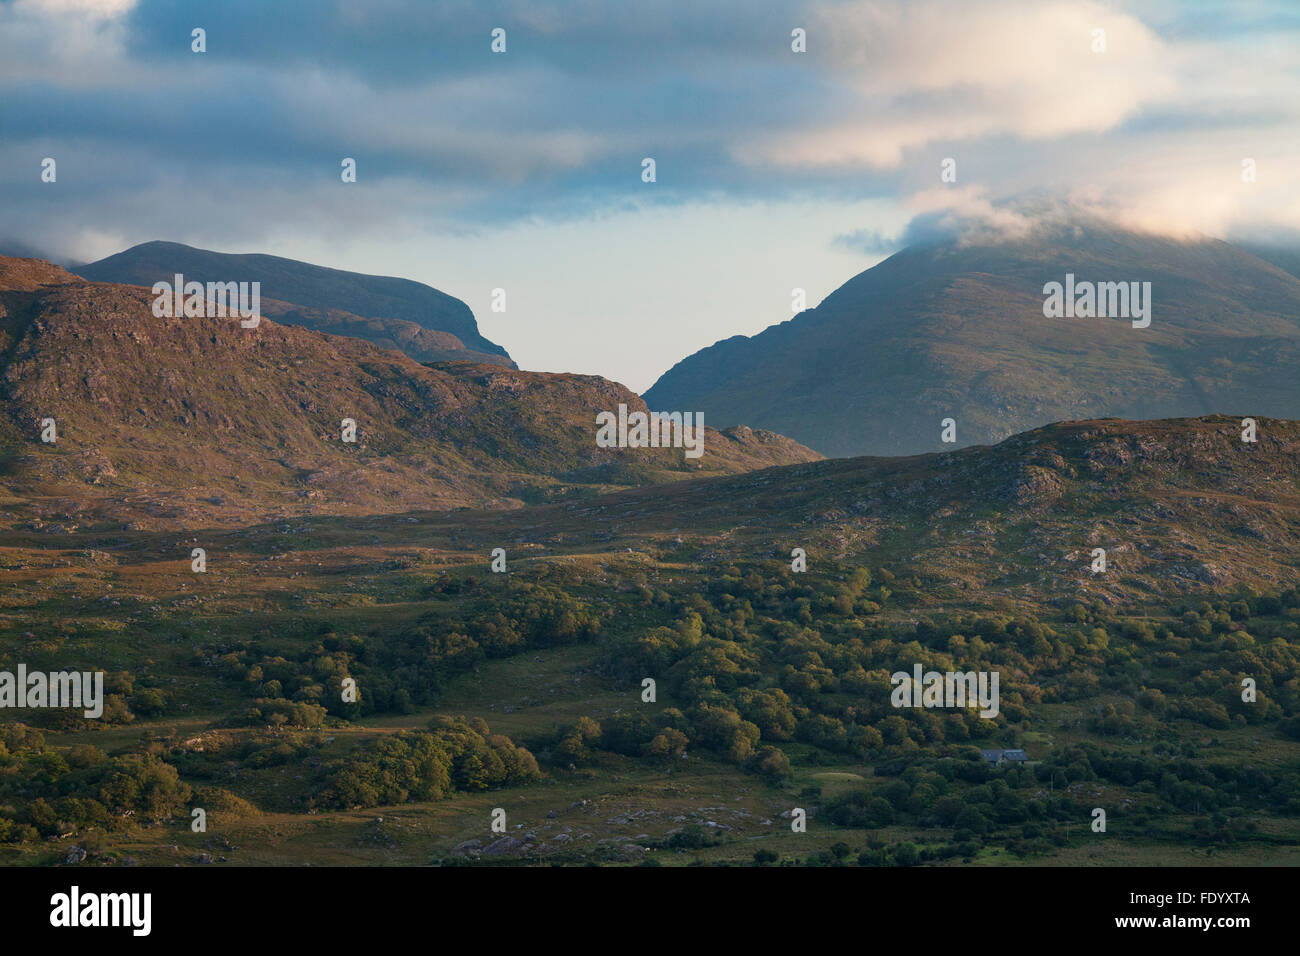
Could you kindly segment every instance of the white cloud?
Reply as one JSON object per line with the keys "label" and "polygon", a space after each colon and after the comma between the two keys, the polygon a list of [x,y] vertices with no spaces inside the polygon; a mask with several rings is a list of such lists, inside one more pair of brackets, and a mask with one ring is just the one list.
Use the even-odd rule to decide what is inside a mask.
{"label": "white cloud", "polygon": [[[1135,18],[1096,3],[1067,0],[1039,4],[1005,1],[980,4],[949,0],[859,0],[850,4],[817,6],[810,26],[809,57],[820,46],[831,71],[858,94],[859,112],[849,120],[817,123],[754,138],[737,151],[738,159],[796,167],[817,167],[862,164],[883,169],[899,166],[907,151],[938,141],[950,142],[997,135],[1044,139],[1081,132],[1100,132],[1118,126],[1146,105],[1169,98],[1177,89],[1173,60],[1165,44]],[[1106,52],[1092,52],[1093,29],[1105,30]]]}
{"label": "white cloud", "polygon": [[123,18],[135,5],[138,0],[19,0],[11,5],[0,5],[0,81],[41,81],[69,88],[91,88],[116,78],[123,62],[125,33]]}
{"label": "white cloud", "polygon": [[[1300,122],[1300,63],[1294,53],[1297,36],[1281,31],[1267,36],[1161,37],[1130,13],[1089,0],[1057,0],[1033,4],[1003,0],[974,4],[951,0],[852,0],[844,5],[820,4],[809,31],[809,48],[857,97],[854,116],[810,117],[745,139],[735,148],[736,159],[753,167],[786,169],[791,176],[860,169],[876,177],[894,176],[910,208],[958,231],[1012,235],[1027,228],[1034,214],[1012,200],[1028,195],[1052,195],[1069,209],[1137,229],[1179,235],[1244,233],[1255,227],[1300,227],[1300,176],[1294,175]],[[957,158],[960,186],[939,184],[940,159]],[[1242,183],[1241,160],[1250,156],[1258,163],[1258,182]],[[1093,52],[1093,29],[1105,30],[1106,52]]]}
{"label": "white cloud", "polygon": [[138,0],[18,0],[13,5],[17,11],[23,14],[34,14],[44,16],[79,16],[103,19],[119,17],[133,9]]}

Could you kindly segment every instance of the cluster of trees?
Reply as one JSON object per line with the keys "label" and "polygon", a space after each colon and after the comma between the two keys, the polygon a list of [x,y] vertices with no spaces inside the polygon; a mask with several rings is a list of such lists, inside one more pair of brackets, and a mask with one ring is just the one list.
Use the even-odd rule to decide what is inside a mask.
{"label": "cluster of trees", "polygon": [[[1005,614],[950,614],[902,626],[883,620],[882,607],[914,602],[918,580],[821,562],[817,574],[794,574],[780,561],[727,569],[703,584],[637,581],[620,601],[640,602],[611,635],[601,625],[611,618],[582,589],[540,566],[534,577],[488,582],[471,573],[445,574],[428,589],[433,607],[417,620],[346,633],[308,624],[201,652],[195,664],[214,666],[251,700],[243,721],[277,729],[207,753],[144,751],[110,757],[94,746],[48,749],[39,732],[18,723],[0,726],[0,840],[31,840],[91,827],[106,829],[171,818],[188,811],[192,780],[214,779],[228,771],[301,763],[312,787],[307,806],[351,808],[424,800],[534,781],[540,774],[533,753],[478,720],[436,718],[426,730],[376,738],[322,766],[305,734],[279,732],[434,704],[447,681],[489,659],[565,644],[600,641],[602,671],[636,689],[649,676],[672,704],[633,704],[601,720],[585,717],[527,742],[555,766],[590,766],[615,754],[668,765],[699,748],[777,784],[791,777],[791,760],[870,761],[888,782],[846,790],[818,808],[833,825],[869,830],[900,825],[951,829],[946,847],[872,843],[856,857],[861,865],[904,865],[973,852],[994,837],[1017,853],[1047,852],[1088,814],[1066,789],[1082,780],[1117,784],[1209,821],[1196,839],[1213,842],[1247,838],[1242,813],[1300,814],[1300,766],[1203,759],[1171,725],[1186,720],[1215,732],[1252,725],[1300,741],[1300,592],[1260,595],[1244,591],[1172,606],[1166,613],[1122,616],[1078,605],[1051,621]],[[926,670],[1000,672],[1000,715],[991,721],[970,710],[894,709],[889,675],[919,663]],[[1017,745],[1040,704],[1072,701],[1096,742],[1059,749],[1028,768],[992,769],[975,748]],[[123,673],[108,675],[105,723],[166,713],[170,702],[161,687]],[[51,711],[33,718],[74,725],[80,716]],[[357,701],[342,700],[344,678],[357,681]],[[853,857],[846,845],[823,862],[846,863]],[[686,830],[673,846],[690,849],[698,834]],[[1245,678],[1253,682],[1254,701],[1241,699]]]}
{"label": "cluster of trees", "polygon": [[458,791],[472,792],[529,782],[539,777],[538,765],[532,754],[503,735],[491,734],[487,724],[480,719],[436,717],[427,732],[404,732],[371,741],[360,753],[332,762],[326,769],[325,785],[315,805],[330,808],[364,807],[440,799]]}
{"label": "cluster of trees", "polygon": [[[30,711],[26,717],[34,726],[53,731],[65,731],[82,730],[94,726],[131,724],[139,717],[154,717],[168,713],[170,696],[155,677],[138,677],[127,671],[105,671],[103,712],[99,718],[85,718],[83,708],[51,708]],[[29,671],[54,669],[29,663]]]}
{"label": "cluster of trees", "polygon": [[284,727],[304,729],[319,728],[324,722],[327,712],[323,706],[305,701],[297,701],[280,698],[257,698],[245,715],[244,722],[252,725],[265,724],[274,728]]}
{"label": "cluster of trees", "polygon": [[1062,793],[1044,793],[1034,773],[1020,768],[1007,772],[994,772],[974,749],[962,748],[956,755],[913,764],[882,786],[854,788],[827,802],[826,812],[831,822],[848,827],[880,828],[898,823],[955,829],[955,840],[962,842],[987,835],[994,827],[1019,825],[1031,822],[1080,819],[1076,805]]}
{"label": "cluster of trees", "polygon": [[41,732],[21,724],[0,725],[0,830],[0,841],[19,842],[66,834],[91,827],[110,830],[144,822],[164,821],[187,813],[192,790],[172,766],[153,753],[138,753],[110,757],[97,747],[81,744],[64,751],[48,748]]}
{"label": "cluster of trees", "polygon": [[1132,753],[1087,742],[1061,750],[1035,767],[1034,779],[1060,788],[1076,781],[1100,780],[1157,794],[1183,811],[1207,812],[1219,809],[1239,811],[1251,810],[1290,815],[1300,814],[1300,765],[1293,763],[1267,767],[1239,761],[1199,759],[1195,746],[1155,745],[1149,753]]}
{"label": "cluster of trees", "polygon": [[[365,634],[339,633],[322,626],[314,635],[251,636],[234,649],[197,652],[195,665],[217,664],[220,673],[257,700],[247,716],[250,723],[281,723],[304,727],[318,726],[325,715],[351,720],[375,713],[407,714],[435,702],[446,682],[483,661],[534,649],[593,640],[601,631],[601,615],[588,604],[557,585],[520,580],[495,590],[479,583],[473,575],[446,575],[431,590],[440,605],[409,624],[375,626]],[[348,677],[356,682],[355,701],[345,700],[341,688]]]}
{"label": "cluster of trees", "polygon": [[661,708],[650,714],[636,710],[618,713],[598,722],[589,717],[581,717],[574,724],[562,727],[547,741],[549,759],[562,764],[584,766],[599,762],[602,751],[644,758],[663,764],[682,757],[693,741],[774,780],[782,779],[790,773],[789,761],[775,747],[759,747],[761,730],[731,709],[703,704],[688,715],[674,707]]}
{"label": "cluster of trees", "polygon": [[[1136,756],[1087,744],[1070,748],[1034,766],[993,772],[975,752],[914,762],[884,785],[852,788],[823,803],[825,817],[834,825],[872,830],[892,826],[951,829],[951,845],[917,857],[897,852],[899,845],[870,847],[858,858],[861,865],[906,865],[956,855],[971,857],[980,845],[996,844],[1019,856],[1046,853],[1069,842],[1071,832],[1084,836],[1095,799],[1071,795],[1070,784],[1085,780],[1102,781],[1134,788],[1159,798],[1127,809],[1110,807],[1111,823],[1156,837],[1170,834],[1167,816],[1158,807],[1163,800],[1180,812],[1197,815],[1199,821],[1187,835],[1205,846],[1268,838],[1247,817],[1260,811],[1293,815],[1300,811],[1300,798],[1295,797],[1300,775],[1294,767],[1266,771],[1233,763],[1198,763],[1188,759],[1172,760],[1150,755]],[[897,765],[878,767],[877,773],[897,771]]]}
{"label": "cluster of trees", "polygon": [[[1085,726],[1101,738],[1158,739],[1169,735],[1169,721],[1182,718],[1213,729],[1276,723],[1281,734],[1300,738],[1300,594],[1293,590],[1271,596],[1241,592],[1172,609],[1159,617],[1118,617],[1077,605],[1057,621],[989,614],[920,621],[906,630],[862,617],[864,599],[879,604],[916,583],[888,577],[895,589],[872,590],[870,572],[847,568],[811,579],[769,562],[760,569],[733,569],[675,600],[665,592],[644,588],[642,605],[670,620],[605,639],[604,672],[635,687],[645,677],[654,677],[680,708],[649,709],[561,729],[553,748],[559,760],[577,764],[595,761],[600,750],[649,756],[652,737],[671,727],[681,744],[696,746],[778,781],[789,773],[789,761],[779,748],[793,741],[830,754],[877,760],[899,756],[933,757],[947,747],[1016,746],[1036,704],[1078,700],[1091,709]],[[1001,713],[992,720],[972,710],[895,709],[890,702],[890,675],[918,663],[927,671],[999,671]],[[1252,680],[1255,700],[1243,700],[1243,679]]]}

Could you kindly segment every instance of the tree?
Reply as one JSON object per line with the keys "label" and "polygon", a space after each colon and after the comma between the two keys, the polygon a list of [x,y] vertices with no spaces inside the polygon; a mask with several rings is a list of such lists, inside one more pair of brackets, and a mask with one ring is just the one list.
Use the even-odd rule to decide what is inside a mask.
{"label": "tree", "polygon": [[907,867],[916,865],[920,860],[920,851],[914,843],[907,842],[894,845],[892,849],[892,855],[895,865]]}
{"label": "tree", "polygon": [[968,805],[957,815],[953,825],[956,830],[965,830],[978,835],[982,835],[988,832],[990,826],[988,820],[982,812],[974,806]]}
{"label": "tree", "polygon": [[765,747],[756,754],[751,762],[752,769],[770,783],[775,784],[789,777],[792,772],[790,762],[784,753],[778,747]]}
{"label": "tree", "polygon": [[680,758],[684,754],[689,741],[686,735],[675,728],[668,727],[659,731],[645,746],[645,754],[648,758],[663,760]]}

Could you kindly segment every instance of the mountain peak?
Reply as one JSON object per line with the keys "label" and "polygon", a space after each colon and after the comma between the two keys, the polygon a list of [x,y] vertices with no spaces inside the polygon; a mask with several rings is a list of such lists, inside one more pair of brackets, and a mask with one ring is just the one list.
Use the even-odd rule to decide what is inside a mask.
{"label": "mountain peak", "polygon": [[80,281],[79,277],[44,259],[0,256],[0,289],[12,291],[34,291],[45,285],[55,285]]}
{"label": "mountain peak", "polygon": [[[780,432],[829,455],[891,455],[943,450],[940,422],[951,417],[956,423],[956,445],[993,442],[1051,421],[1106,417],[1137,419],[1174,418],[1225,412],[1300,418],[1300,280],[1234,244],[1207,238],[1184,240],[1074,223],[1023,240],[943,239],[911,246],[847,281],[817,307],[756,335],[722,341],[674,365],[644,396],[652,406],[699,408],[719,427],[740,422]],[[1149,293],[1150,326],[1137,328],[1127,317],[1045,317],[1047,283],[1137,283]]]}
{"label": "mountain peak", "polygon": [[163,240],[151,240],[78,269],[78,274],[93,281],[151,286],[155,281],[169,281],[177,272],[194,281],[259,281],[266,314],[284,323],[362,338],[406,352],[421,362],[460,359],[514,365],[505,349],[480,335],[472,310],[461,300],[414,280],[352,272],[261,253],[221,253]]}

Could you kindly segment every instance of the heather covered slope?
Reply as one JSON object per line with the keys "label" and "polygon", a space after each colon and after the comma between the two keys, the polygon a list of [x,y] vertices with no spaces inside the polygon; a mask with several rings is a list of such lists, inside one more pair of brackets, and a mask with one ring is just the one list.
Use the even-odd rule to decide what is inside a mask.
{"label": "heather covered slope", "polygon": [[[1300,418],[1300,279],[1240,248],[1218,241],[1186,242],[1092,226],[1016,242],[986,244],[949,242],[906,249],[845,283],[816,308],[752,337],[735,336],[688,357],[666,372],[644,396],[653,407],[698,409],[719,426],[737,421],[778,431],[832,456],[909,454],[940,450],[941,420],[955,418],[958,445],[993,442],[1048,422],[1107,417],[1150,419],[1222,413]],[[1064,281],[1067,273],[1090,282],[1151,281],[1151,325],[1141,329],[1119,318],[1044,318],[1042,286]]]}
{"label": "heather covered slope", "polygon": [[80,282],[80,278],[43,259],[0,257],[0,291],[7,293],[30,293],[38,291],[46,286]]}
{"label": "heather covered slope", "polygon": [[146,242],[78,269],[78,274],[95,281],[151,286],[158,281],[168,281],[179,272],[189,281],[260,281],[265,315],[283,323],[366,339],[384,347],[400,349],[419,361],[469,360],[514,366],[505,349],[481,336],[472,312],[464,302],[426,285],[405,279],[349,272],[270,255],[219,253],[170,242]]}
{"label": "heather covered slope", "polygon": [[469,349],[458,337],[449,332],[425,328],[416,323],[402,319],[363,317],[340,309],[312,308],[271,299],[262,299],[261,314],[282,324],[292,325],[330,334],[360,338],[380,347],[399,351],[421,363],[452,361],[469,361],[515,368],[515,364],[508,356]]}
{"label": "heather covered slope", "polygon": [[[1265,590],[1300,586],[1300,422],[1260,418],[1257,443],[1243,443],[1239,418],[1214,417],[1139,422],[1110,419],[1056,424],[1020,434],[999,444],[911,457],[827,460],[658,488],[640,488],[587,500],[550,505],[519,515],[484,516],[462,526],[479,541],[515,537],[527,526],[562,534],[571,547],[616,545],[669,554],[692,565],[769,558],[788,566],[792,547],[805,548],[811,566],[820,560],[890,567],[918,578],[925,604],[957,607],[1019,603],[1038,607],[1129,604],[1244,585]],[[1093,548],[1107,550],[1107,573],[1091,573]]]}
{"label": "heather covered slope", "polygon": [[[60,524],[105,520],[154,527],[197,522],[240,523],[288,513],[371,513],[419,508],[508,507],[557,495],[806,460],[818,456],[781,436],[744,429],[706,433],[704,457],[687,461],[680,449],[599,449],[594,442],[596,412],[645,405],[624,387],[594,376],[544,374],[464,362],[424,365],[356,338],[325,335],[265,319],[253,330],[227,318],[155,318],[147,288],[82,282],[46,264],[9,260],[2,266],[16,290],[1,292],[4,361],[0,373],[0,476],[11,519],[35,513]],[[58,443],[41,443],[39,422],[47,417],[57,420]],[[340,422],[347,417],[357,422],[357,443],[342,443]]]}

